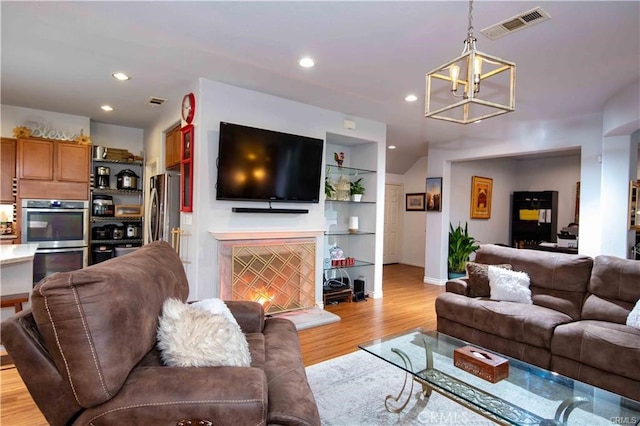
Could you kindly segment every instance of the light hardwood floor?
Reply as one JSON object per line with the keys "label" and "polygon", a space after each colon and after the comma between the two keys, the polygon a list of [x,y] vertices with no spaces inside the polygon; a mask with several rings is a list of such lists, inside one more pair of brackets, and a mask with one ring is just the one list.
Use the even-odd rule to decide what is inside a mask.
{"label": "light hardwood floor", "polygon": [[[444,291],[444,287],[423,284],[423,268],[397,264],[385,266],[383,274],[383,298],[355,303],[344,303],[326,306],[327,310],[341,316],[341,321],[323,326],[300,331],[299,336],[305,365],[307,366],[356,351],[359,343],[413,328],[422,327],[435,330],[436,322],[434,306],[435,297]],[[4,368],[0,373],[0,425],[24,426],[48,425],[28,393],[15,368]]]}

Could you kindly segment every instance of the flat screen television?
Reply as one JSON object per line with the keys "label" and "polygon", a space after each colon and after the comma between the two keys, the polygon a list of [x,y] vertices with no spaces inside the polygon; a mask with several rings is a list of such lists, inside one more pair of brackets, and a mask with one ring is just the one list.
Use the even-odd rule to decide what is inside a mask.
{"label": "flat screen television", "polygon": [[323,153],[323,140],[314,138],[239,125],[225,122],[220,122],[219,145],[216,196],[216,200],[258,201],[304,203],[319,203]]}

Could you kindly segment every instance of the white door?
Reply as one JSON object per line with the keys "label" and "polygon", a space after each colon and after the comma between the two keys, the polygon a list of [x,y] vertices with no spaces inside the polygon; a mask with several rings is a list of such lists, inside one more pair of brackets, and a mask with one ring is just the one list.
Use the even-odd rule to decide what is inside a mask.
{"label": "white door", "polygon": [[396,263],[400,262],[401,258],[402,236],[401,210],[402,208],[402,185],[394,184],[385,184],[385,203],[384,226],[383,253],[383,264]]}

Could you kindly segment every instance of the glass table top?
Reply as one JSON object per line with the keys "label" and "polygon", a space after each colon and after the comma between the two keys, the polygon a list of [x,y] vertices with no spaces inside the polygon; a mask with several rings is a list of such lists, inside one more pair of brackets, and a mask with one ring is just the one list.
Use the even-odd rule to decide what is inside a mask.
{"label": "glass table top", "polygon": [[435,331],[416,329],[360,344],[360,348],[403,370],[426,388],[430,388],[500,423],[523,425],[605,425],[618,424],[637,425],[640,420],[640,403],[595,387],[497,353],[493,351],[486,351],[508,360],[509,366],[508,377],[494,384],[453,365],[454,350],[466,346],[480,347]]}

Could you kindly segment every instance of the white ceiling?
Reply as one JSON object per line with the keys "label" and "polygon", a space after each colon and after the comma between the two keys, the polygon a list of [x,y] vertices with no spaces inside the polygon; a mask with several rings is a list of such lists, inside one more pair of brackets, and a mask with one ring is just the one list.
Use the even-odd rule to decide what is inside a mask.
{"label": "white ceiling", "polygon": [[[142,128],[153,122],[161,107],[174,109],[178,118],[179,104],[185,90],[198,76],[353,115],[388,123],[387,143],[398,145],[397,151],[389,151],[387,172],[402,173],[427,149],[427,143],[445,143],[480,131],[487,141],[497,140],[524,122],[564,118],[600,112],[605,102],[614,94],[640,78],[640,1],[585,1],[478,1],[474,3],[474,24],[479,50],[517,62],[516,112],[466,126],[424,118],[424,73],[460,54],[467,29],[467,3],[462,1],[320,2],[13,2],[1,1],[1,104],[87,116],[98,122]],[[491,42],[479,30],[538,6],[551,15],[550,20]],[[317,64],[313,69],[301,69],[296,62],[305,53],[314,57]],[[134,77],[126,83],[119,83],[109,76],[119,70]],[[169,100],[159,108],[144,105],[151,95]],[[419,100],[410,104],[403,100],[408,93],[418,94]],[[98,108],[107,103],[116,109],[108,114]]]}

